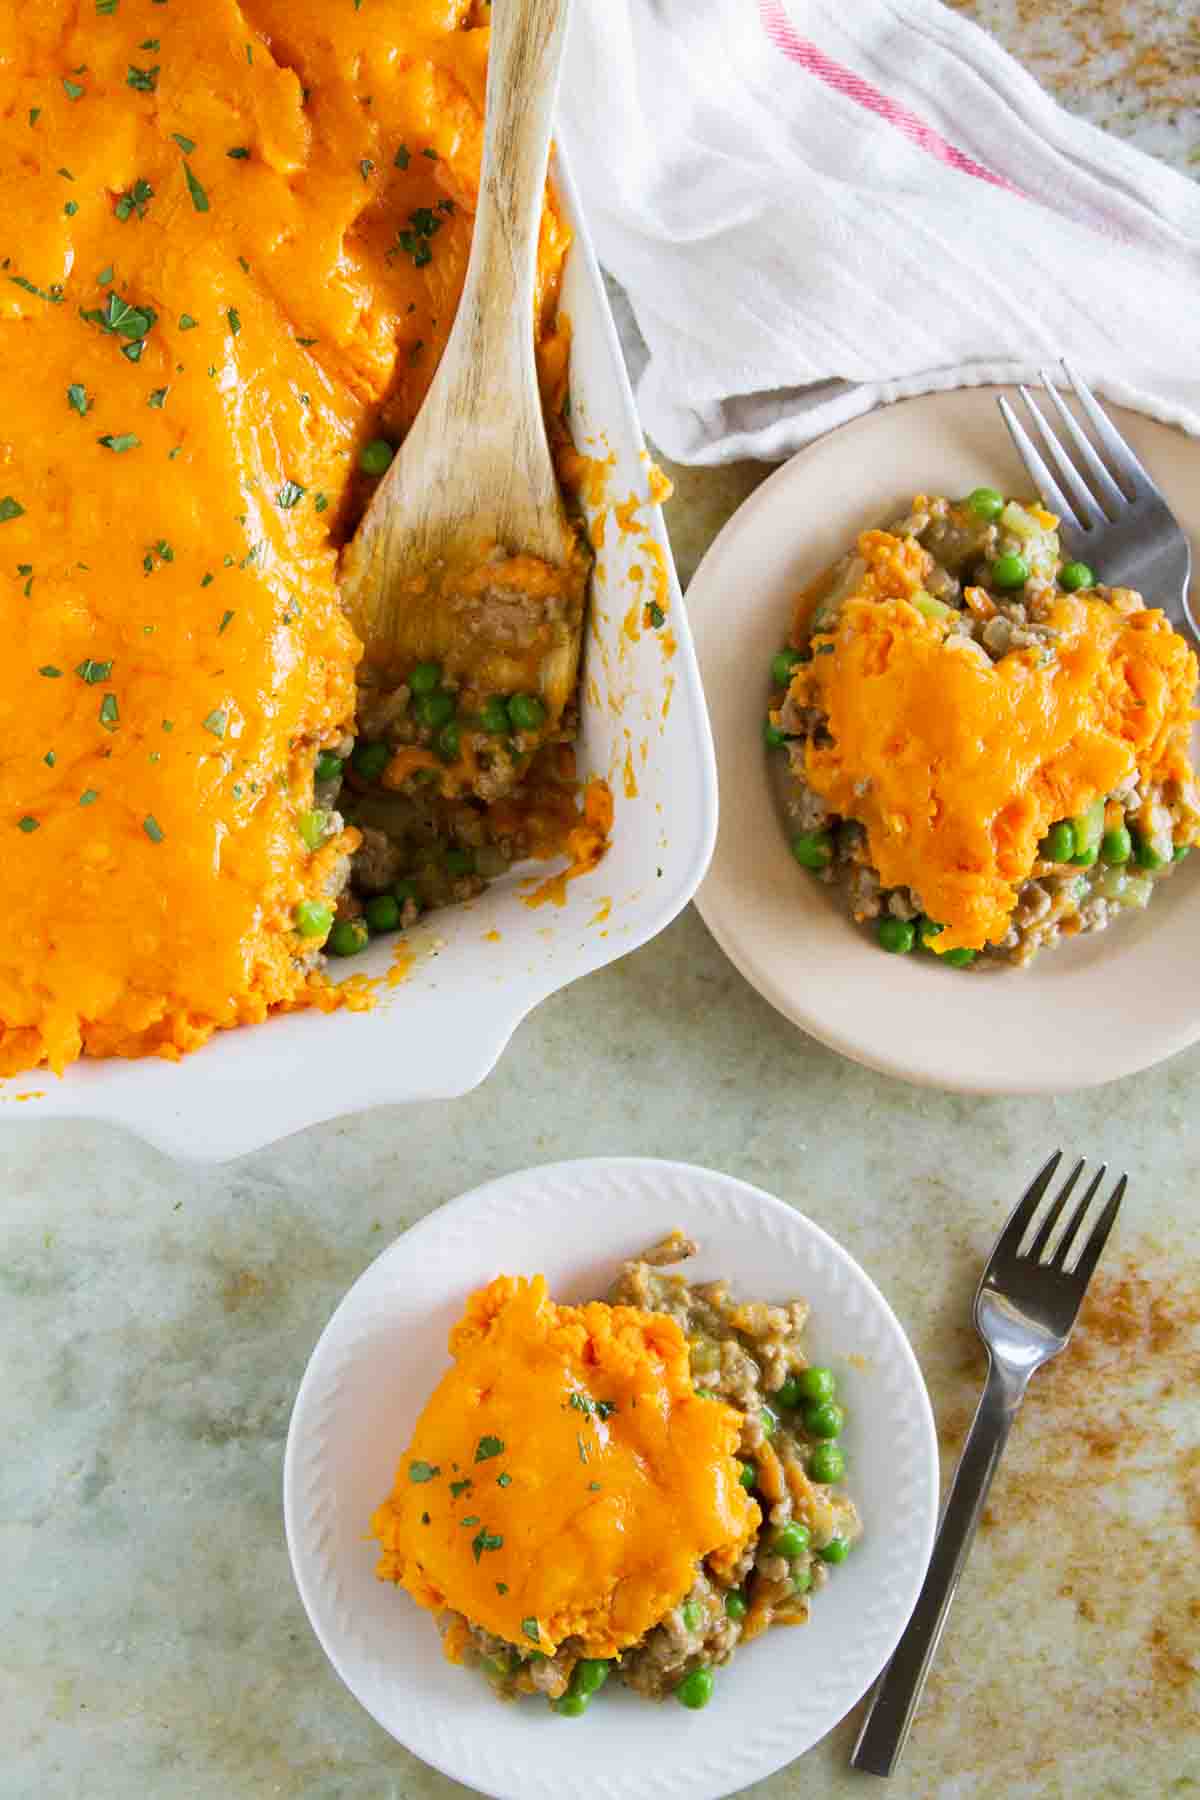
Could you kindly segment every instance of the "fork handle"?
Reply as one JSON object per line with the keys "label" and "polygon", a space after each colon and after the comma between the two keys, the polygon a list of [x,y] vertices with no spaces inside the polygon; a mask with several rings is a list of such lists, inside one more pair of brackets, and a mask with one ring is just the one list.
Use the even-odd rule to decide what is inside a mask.
{"label": "fork handle", "polygon": [[850,1760],[854,1768],[881,1776],[891,1775],[902,1754],[977,1527],[990,1486],[1030,1373],[1004,1370],[991,1358],[986,1384],[964,1445],[944,1507],[928,1571],[913,1612],[895,1652],[879,1682]]}

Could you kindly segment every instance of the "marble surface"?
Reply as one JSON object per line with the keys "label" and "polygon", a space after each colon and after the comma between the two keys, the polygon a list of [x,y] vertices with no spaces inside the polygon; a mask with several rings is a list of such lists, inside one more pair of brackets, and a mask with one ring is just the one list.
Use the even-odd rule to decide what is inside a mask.
{"label": "marble surface", "polygon": [[[983,1363],[966,1321],[974,1282],[999,1221],[1030,1171],[1055,1144],[1130,1169],[1133,1189],[1095,1299],[1069,1356],[1038,1379],[1002,1469],[903,1768],[888,1790],[902,1800],[1187,1794],[1199,1790],[1200,1494],[1200,1238],[1196,1216],[1200,1048],[1109,1089],[1060,1100],[976,1100],[913,1090],[839,1060],[786,1025],[731,969],[690,910],[653,945],[553,998],[523,1026],[492,1078],[461,1102],[377,1111],[318,1129],[223,1169],[184,1168],[105,1127],[6,1120],[0,1130],[4,1194],[0,1244],[0,1412],[6,1449],[0,1474],[0,1798],[160,1799],[444,1800],[466,1791],[419,1765],[374,1725],[332,1676],[291,1585],[280,1519],[281,1456],[294,1389],[319,1331],[348,1284],[395,1234],[468,1185],[528,1163],[610,1152],[661,1154],[724,1168],[779,1193],[838,1236],[879,1281],[909,1331],[928,1378],[948,1470],[967,1426]],[[1198,73],[1195,13],[1168,0],[976,0],[957,6],[1011,46],[1064,101],[1185,169],[1196,166]],[[719,524],[765,471],[681,471],[668,516],[685,580]],[[870,1791],[846,1766],[856,1716],[806,1757],[751,1791],[759,1800],[824,1800]]]}

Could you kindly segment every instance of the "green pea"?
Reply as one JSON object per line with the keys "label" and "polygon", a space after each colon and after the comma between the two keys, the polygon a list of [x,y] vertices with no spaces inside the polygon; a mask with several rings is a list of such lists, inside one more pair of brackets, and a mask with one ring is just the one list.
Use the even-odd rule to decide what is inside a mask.
{"label": "green pea", "polygon": [[711,1670],[703,1665],[690,1671],[675,1688],[675,1697],[686,1707],[693,1710],[699,1710],[706,1706],[712,1698],[714,1682]]}
{"label": "green pea", "polygon": [[1175,863],[1181,861],[1189,855],[1193,846],[1189,842],[1175,846],[1173,853],[1172,859]]}
{"label": "green pea", "polygon": [[1166,860],[1156,849],[1151,839],[1140,832],[1132,834],[1134,858],[1138,866],[1144,869],[1154,871],[1163,867]]}
{"label": "green pea", "polygon": [[401,879],[393,885],[392,893],[402,907],[410,900],[420,908],[424,905],[415,883],[408,879]]}
{"label": "green pea", "polygon": [[415,695],[429,694],[439,689],[442,679],[442,666],[437,661],[423,661],[414,666],[408,678],[408,685],[411,693]]}
{"label": "green pea", "polygon": [[1063,565],[1059,573],[1059,582],[1063,589],[1069,592],[1093,588],[1096,584],[1096,577],[1090,566],[1081,561],[1069,561]]}
{"label": "green pea", "polygon": [[310,851],[315,851],[321,844],[326,834],[329,814],[321,810],[308,810],[300,813],[297,818],[297,828],[302,841]]}
{"label": "green pea", "polygon": [[798,1372],[794,1378],[803,1397],[808,1400],[817,1401],[825,1401],[834,1399],[836,1388],[836,1378],[832,1369],[824,1366],[811,1366],[806,1369]]}
{"label": "green pea", "polygon": [[742,1461],[739,1465],[739,1481],[741,1486],[748,1491],[753,1489],[757,1478],[756,1468],[751,1464]]}
{"label": "green pea", "polygon": [[845,1561],[850,1552],[850,1544],[846,1538],[836,1535],[817,1551],[821,1559],[828,1564],[839,1564]]}
{"label": "green pea", "polygon": [[840,1480],[845,1473],[845,1457],[837,1443],[823,1442],[816,1445],[810,1454],[808,1472],[815,1482],[826,1484]]}
{"label": "green pea", "polygon": [[916,930],[914,922],[893,917],[889,915],[880,920],[877,929],[877,937],[880,947],[890,953],[907,953],[913,949],[916,939]]}
{"label": "green pea", "polygon": [[1099,855],[1099,847],[1094,845],[1074,855],[1070,859],[1072,866],[1091,867],[1097,862]]}
{"label": "green pea", "polygon": [[1003,495],[992,487],[982,486],[973,490],[967,497],[965,506],[979,518],[988,521],[998,518],[1006,503]]}
{"label": "green pea", "polygon": [[812,1575],[810,1567],[806,1566],[793,1571],[791,1585],[793,1593],[802,1594],[808,1592],[812,1585]]}
{"label": "green pea", "polygon": [[804,1410],[803,1421],[806,1432],[812,1436],[825,1439],[838,1437],[844,1425],[844,1410],[835,1402],[829,1400],[813,1402]]}
{"label": "green pea", "polygon": [[945,931],[945,926],[923,915],[917,921],[917,933],[920,946],[924,948],[929,947],[931,940]]}
{"label": "green pea", "polygon": [[1014,590],[1024,586],[1029,577],[1029,568],[1023,557],[1013,553],[1006,553],[997,558],[991,569],[991,584],[1001,590]]}
{"label": "green pea", "polygon": [[1064,820],[1053,825],[1038,846],[1039,856],[1045,860],[1057,863],[1069,862],[1075,854],[1076,848],[1074,828],[1069,821]]}
{"label": "green pea", "polygon": [[369,930],[373,933],[382,933],[396,930],[400,924],[401,906],[397,899],[390,893],[372,897],[364,906],[364,914]]}
{"label": "green pea", "polygon": [[513,727],[519,731],[537,731],[546,721],[546,708],[541,699],[534,695],[518,693],[512,696],[508,703],[508,712]]}
{"label": "green pea", "polygon": [[1128,862],[1133,852],[1133,847],[1130,833],[1126,827],[1122,825],[1105,832],[1101,841],[1100,855],[1105,864],[1120,865]]}
{"label": "green pea", "polygon": [[435,691],[422,693],[417,696],[414,709],[418,721],[425,726],[435,729],[447,723],[454,718],[457,708],[454,696],[439,688]]}
{"label": "green pea", "polygon": [[461,741],[461,729],[457,720],[451,720],[440,727],[435,736],[434,746],[439,758],[448,763],[456,761],[460,753]]}
{"label": "green pea", "polygon": [[768,1440],[774,1436],[779,1424],[778,1416],[770,1406],[764,1405],[760,1408],[759,1417],[764,1432]]}
{"label": "green pea", "polygon": [[949,966],[956,968],[962,968],[971,966],[975,960],[976,954],[975,950],[965,947],[958,947],[942,953],[942,961]]}
{"label": "green pea", "polygon": [[771,659],[770,670],[772,684],[778,687],[788,687],[795,669],[803,660],[799,652],[793,648],[785,648],[776,653]]}
{"label": "green pea", "polygon": [[572,1676],[572,1692],[585,1697],[589,1697],[600,1689],[608,1678],[610,1667],[608,1660],[583,1658],[575,1664]]}
{"label": "green pea", "polygon": [[796,1558],[806,1553],[810,1546],[811,1534],[808,1528],[797,1520],[775,1530],[772,1539],[772,1548],[777,1554],[790,1558]]}
{"label": "green pea", "polygon": [[295,928],[301,936],[314,938],[327,936],[333,923],[333,909],[326,901],[304,900],[297,904],[294,913]]}
{"label": "green pea", "polygon": [[798,1376],[788,1376],[773,1396],[776,1405],[790,1409],[795,1409],[801,1405],[805,1397],[799,1383]]}
{"label": "green pea", "polygon": [[343,759],[329,751],[320,751],[316,759],[314,773],[315,782],[328,783],[340,778],[343,768]]}
{"label": "green pea", "polygon": [[788,735],[773,723],[769,717],[763,723],[763,738],[767,747],[773,749],[781,747],[788,742]]}
{"label": "green pea", "polygon": [[830,832],[822,830],[802,833],[792,839],[790,848],[794,857],[801,866],[810,870],[817,871],[825,869],[832,860],[834,852],[833,840]]}
{"label": "green pea", "polygon": [[368,928],[361,919],[341,919],[334,922],[324,948],[336,956],[350,956],[358,953],[366,947],[368,942]]}
{"label": "green pea", "polygon": [[589,1703],[587,1695],[580,1693],[569,1691],[551,1703],[553,1710],[561,1716],[575,1717],[582,1716],[586,1711]]}
{"label": "green pea", "polygon": [[749,1609],[748,1602],[743,1594],[738,1590],[732,1590],[725,1595],[724,1606],[727,1617],[736,1622],[742,1621],[746,1616]]}
{"label": "green pea", "polygon": [[476,866],[475,854],[471,849],[460,847],[451,847],[446,850],[444,856],[444,864],[447,871],[454,876],[466,876],[474,873]]}
{"label": "green pea", "polygon": [[682,1608],[682,1620],[686,1630],[693,1633],[699,1629],[704,1616],[704,1610],[699,1603],[692,1601],[687,1601]]}
{"label": "green pea", "polygon": [[481,711],[480,720],[483,729],[491,735],[507,735],[511,728],[511,721],[506,703],[502,696],[493,695],[486,700]]}
{"label": "green pea", "polygon": [[364,473],[373,476],[380,476],[387,470],[394,456],[394,450],[390,443],[381,437],[368,442],[361,450],[359,456],[359,464]]}
{"label": "green pea", "polygon": [[356,745],[351,758],[351,764],[356,773],[365,781],[374,782],[378,780],[391,759],[391,751],[387,744],[380,742],[373,743],[365,742]]}

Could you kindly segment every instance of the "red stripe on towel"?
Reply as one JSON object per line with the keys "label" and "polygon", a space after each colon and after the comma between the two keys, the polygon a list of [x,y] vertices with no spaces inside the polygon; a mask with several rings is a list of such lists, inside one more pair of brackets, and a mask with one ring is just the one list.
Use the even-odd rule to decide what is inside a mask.
{"label": "red stripe on towel", "polygon": [[957,148],[921,119],[849,69],[826,55],[816,44],[797,35],[781,0],[759,0],[759,10],[764,29],[776,48],[820,80],[894,126],[912,142],[955,169],[1025,198],[1018,187]]}

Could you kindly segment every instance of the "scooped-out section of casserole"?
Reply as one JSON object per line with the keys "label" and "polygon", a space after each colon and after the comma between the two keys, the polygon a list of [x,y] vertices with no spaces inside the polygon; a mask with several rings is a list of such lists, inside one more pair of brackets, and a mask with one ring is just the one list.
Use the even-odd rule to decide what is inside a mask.
{"label": "scooped-out section of casserole", "polygon": [[543,1278],[500,1277],[471,1296],[449,1342],[453,1361],[420,1416],[389,1496],[374,1513],[371,1529],[381,1548],[377,1571],[438,1617],[447,1658],[482,1670],[501,1700],[541,1693],[562,1715],[579,1715],[611,1675],[646,1697],[702,1708],[714,1694],[715,1670],[770,1625],[804,1623],[812,1598],[862,1534],[854,1504],[838,1488],[846,1462],[837,1438],[845,1422],[832,1370],[810,1366],[801,1345],[807,1306],[736,1301],[722,1282],[695,1285],[662,1270],[694,1253],[695,1244],[677,1232],[625,1266],[608,1300],[574,1307],[555,1304]]}
{"label": "scooped-out section of casserole", "polygon": [[983,487],[960,501],[917,495],[908,514],[859,536],[856,547],[799,598],[789,644],[773,658],[765,739],[788,758],[793,855],[822,881],[839,883],[854,919],[870,925],[881,948],[894,954],[924,949],[954,968],[1028,962],[1039,949],[1140,910],[1200,837],[1200,789],[1190,753],[1198,670],[1192,647],[1133,589],[1106,586],[1100,573],[1062,554],[1054,515]]}
{"label": "scooped-out section of casserole", "polygon": [[[468,895],[518,857],[567,851],[582,867],[601,853],[608,820],[600,793],[581,818],[568,720],[547,743],[536,694],[499,695],[485,721],[465,716],[459,685],[428,664],[385,698],[355,682],[361,651],[338,602],[337,557],[419,406],[452,324],[468,257],[480,159],[488,38],[485,0],[407,0],[405,7],[322,8],[286,0],[207,0],[203,7],[108,0],[0,10],[0,49],[6,104],[0,123],[0,333],[6,380],[0,439],[0,607],[10,656],[1,690],[0,833],[7,833],[9,922],[0,956],[0,1073],[88,1056],[178,1055],[275,1009],[339,1003],[320,971],[324,949],[346,953],[431,906]],[[543,213],[536,333],[547,411],[558,412],[565,392],[568,338],[555,313],[568,235],[551,196]],[[467,793],[468,747],[482,732],[521,773],[496,813]]]}

